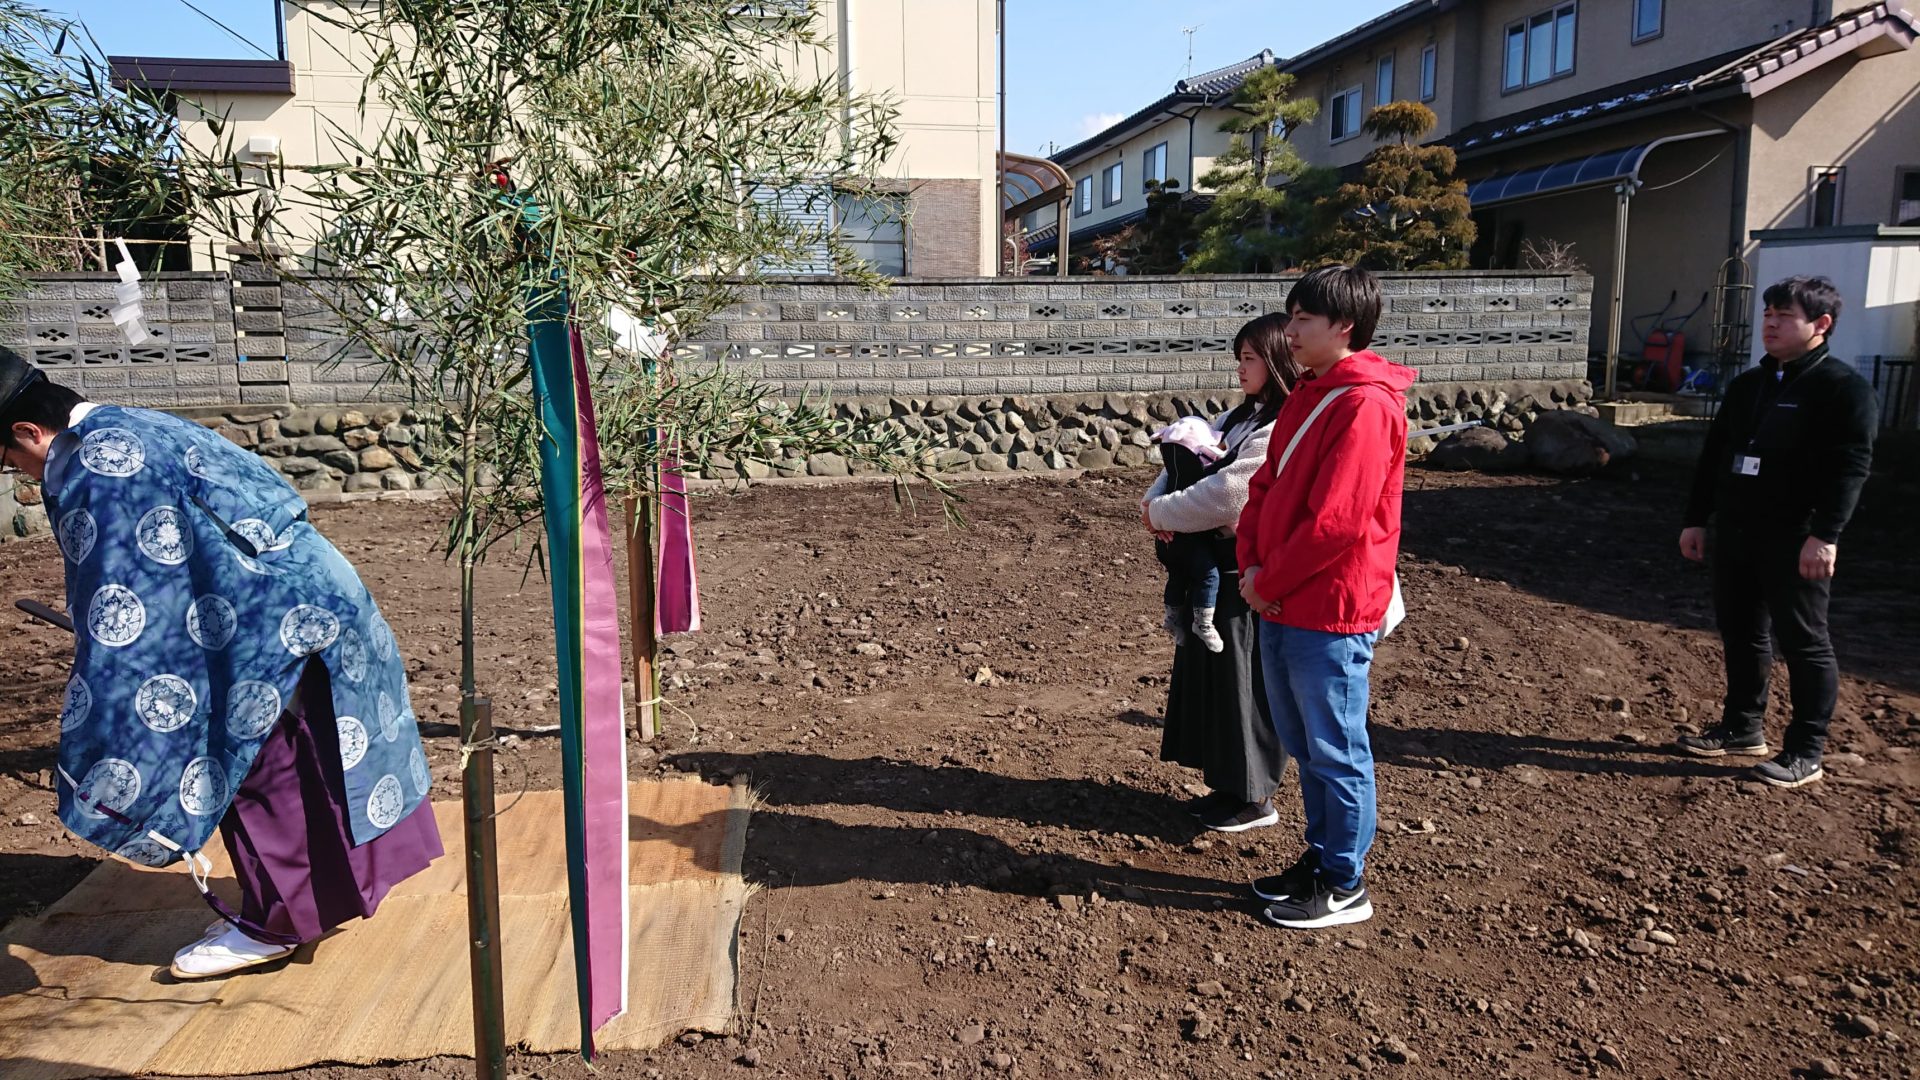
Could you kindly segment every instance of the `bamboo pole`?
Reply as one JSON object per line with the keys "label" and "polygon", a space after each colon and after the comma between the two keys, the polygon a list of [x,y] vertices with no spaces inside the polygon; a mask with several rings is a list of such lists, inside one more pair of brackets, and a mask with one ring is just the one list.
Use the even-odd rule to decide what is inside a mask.
{"label": "bamboo pole", "polygon": [[506,1080],[504,1006],[495,804],[493,724],[490,699],[478,695],[475,674],[475,571],[479,553],[471,529],[472,499],[477,480],[474,433],[470,427],[464,434],[463,477],[463,513],[469,515],[461,541],[462,673],[461,723],[462,765],[462,793],[468,906],[470,977],[475,1036],[474,1051],[476,1080]]}
{"label": "bamboo pole", "polygon": [[655,593],[652,500],[645,494],[625,500],[630,602],[630,614],[636,722],[640,739],[651,740],[657,732],[655,664],[657,645],[655,637]]}

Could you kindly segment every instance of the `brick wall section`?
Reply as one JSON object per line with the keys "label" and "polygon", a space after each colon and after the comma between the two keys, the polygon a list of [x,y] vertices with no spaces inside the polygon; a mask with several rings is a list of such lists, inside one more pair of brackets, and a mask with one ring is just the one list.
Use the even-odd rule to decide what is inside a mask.
{"label": "brick wall section", "polygon": [[973,278],[981,272],[979,242],[981,231],[981,182],[973,180],[910,180],[911,208],[908,230],[908,271],[917,277],[938,278]]}
{"label": "brick wall section", "polygon": [[[1249,318],[1282,309],[1292,277],[1183,276],[1159,278],[900,280],[884,294],[853,285],[798,278],[741,287],[741,298],[677,346],[676,357],[695,366],[719,363],[757,375],[787,396],[827,391],[839,396],[1136,393],[1227,388],[1233,379],[1232,338]],[[1391,359],[1416,367],[1427,382],[1495,382],[1585,379],[1593,280],[1586,276],[1454,272],[1383,274],[1385,305],[1373,346]]]}

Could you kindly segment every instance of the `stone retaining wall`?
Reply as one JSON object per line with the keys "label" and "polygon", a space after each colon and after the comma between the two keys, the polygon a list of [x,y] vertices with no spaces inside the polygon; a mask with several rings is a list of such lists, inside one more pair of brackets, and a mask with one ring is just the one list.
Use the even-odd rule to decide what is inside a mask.
{"label": "stone retaining wall", "polygon": [[[1018,396],[1014,395],[863,398],[837,401],[835,412],[926,438],[940,467],[955,474],[1137,467],[1156,462],[1150,432],[1181,414],[1217,415],[1236,399],[1222,392]],[[313,501],[341,494],[435,490],[448,487],[452,479],[433,468],[447,461],[434,424],[410,409],[387,405],[367,409],[296,409],[289,406],[232,406],[177,410],[266,459]],[[1485,420],[1502,430],[1519,434],[1544,410],[1585,406],[1591,390],[1584,381],[1515,382],[1498,388],[1476,383],[1417,384],[1409,393],[1410,428],[1435,427],[1470,419]],[[718,460],[707,475],[714,479],[849,475],[869,470],[830,453],[807,457],[792,453],[773,461]],[[34,535],[47,529],[36,488],[0,477],[0,528],[9,536]],[[1414,438],[1409,449],[1417,457],[1431,448],[1431,440]]]}

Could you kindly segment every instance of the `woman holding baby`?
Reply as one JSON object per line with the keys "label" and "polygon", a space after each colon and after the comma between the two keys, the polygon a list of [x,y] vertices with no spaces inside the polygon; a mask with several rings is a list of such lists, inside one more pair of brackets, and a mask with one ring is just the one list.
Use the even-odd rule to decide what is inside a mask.
{"label": "woman holding baby", "polygon": [[[1239,404],[1212,420],[1206,432],[1180,434],[1186,449],[1168,451],[1169,464],[1142,499],[1142,517],[1169,567],[1166,627],[1176,643],[1160,758],[1201,770],[1209,792],[1186,806],[1211,831],[1238,832],[1273,824],[1278,820],[1271,800],[1286,762],[1269,718],[1257,649],[1257,620],[1239,596],[1233,529],[1247,500],[1250,479],[1264,461],[1274,419],[1299,373],[1283,336],[1288,317],[1273,312],[1248,322],[1235,338],[1238,383],[1245,396]],[[1205,585],[1209,568],[1217,588]]]}

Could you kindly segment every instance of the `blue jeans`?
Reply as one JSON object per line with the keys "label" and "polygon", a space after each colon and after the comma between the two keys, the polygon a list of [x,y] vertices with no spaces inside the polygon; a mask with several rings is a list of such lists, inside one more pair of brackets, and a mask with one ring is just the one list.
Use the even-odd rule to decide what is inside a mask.
{"label": "blue jeans", "polygon": [[1259,645],[1272,721],[1283,749],[1298,763],[1309,846],[1319,853],[1324,876],[1336,887],[1351,888],[1362,879],[1365,856],[1376,833],[1376,786],[1367,723],[1370,669],[1376,632],[1342,635],[1280,625],[1263,619],[1259,627]]}

